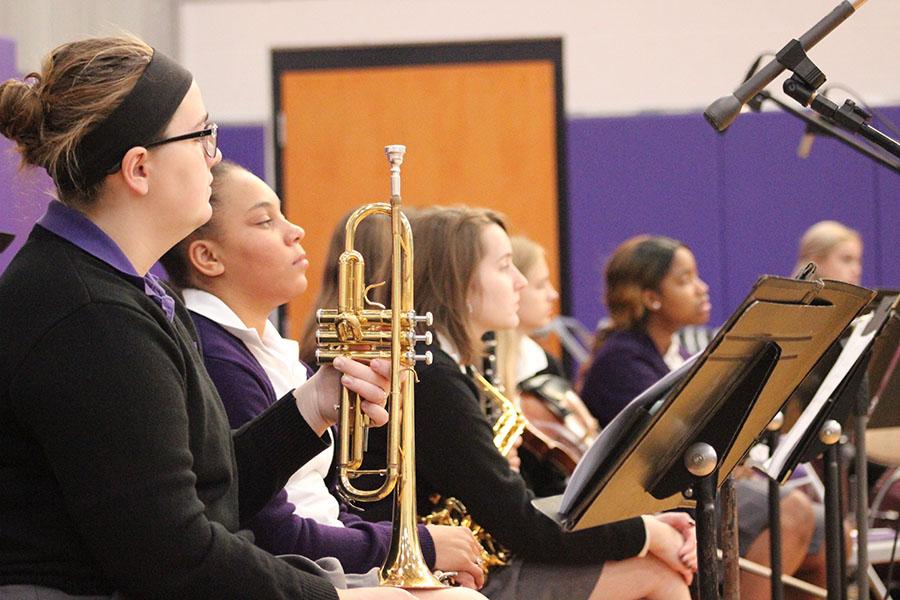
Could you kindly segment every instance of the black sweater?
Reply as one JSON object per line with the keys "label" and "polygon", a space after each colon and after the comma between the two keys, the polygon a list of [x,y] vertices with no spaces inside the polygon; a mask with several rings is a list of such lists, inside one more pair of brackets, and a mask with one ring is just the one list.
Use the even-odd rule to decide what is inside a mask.
{"label": "black sweater", "polygon": [[[639,518],[574,533],[566,533],[530,504],[533,497],[520,476],[511,469],[494,445],[491,425],[480,409],[478,390],[450,356],[436,346],[431,346],[434,360],[430,366],[420,365],[416,368],[420,381],[415,388],[416,483],[419,515],[429,514],[433,509],[427,497],[434,493],[455,497],[463,502],[475,520],[518,557],[548,563],[585,564],[628,558],[638,554],[646,541],[643,521]],[[369,448],[363,468],[382,467],[385,461],[386,427],[369,431]],[[378,503],[361,505],[367,510],[358,514],[369,521],[391,518],[391,498]]]}
{"label": "black sweater", "polygon": [[323,449],[323,443],[302,419],[290,394],[232,437],[221,402],[203,366],[187,311],[178,303],[173,323],[133,280],[73,245],[38,226],[0,279],[0,585],[26,583],[58,588],[73,594],[107,594],[119,589],[130,598],[206,598],[315,599],[336,598],[335,589],[324,579],[299,571],[254,546],[238,529],[281,488],[294,470]]}

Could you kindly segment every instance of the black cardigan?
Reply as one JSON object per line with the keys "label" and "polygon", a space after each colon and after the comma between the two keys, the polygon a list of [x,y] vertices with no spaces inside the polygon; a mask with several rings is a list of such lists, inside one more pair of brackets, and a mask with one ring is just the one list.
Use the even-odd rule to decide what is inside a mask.
{"label": "black cardigan", "polygon": [[188,313],[178,302],[174,322],[132,281],[103,262],[38,226],[0,280],[0,584],[35,584],[61,589],[72,594],[107,594],[118,589],[130,598],[200,598],[321,599],[337,597],[328,581],[296,569],[254,546],[246,536],[237,533],[241,523],[262,507],[300,465],[323,449],[323,442],[303,421],[290,394],[232,437],[221,402],[203,366]]}
{"label": "black cardigan", "polygon": [[[480,409],[477,388],[447,353],[435,345],[430,347],[435,359],[430,366],[420,365],[416,368],[420,381],[415,388],[416,467],[418,511],[421,516],[433,510],[428,498],[433,493],[455,497],[464,503],[476,521],[517,556],[544,563],[586,564],[628,558],[638,554],[645,543],[645,530],[642,519],[638,518],[575,533],[565,533],[552,521],[531,505],[532,495],[519,475],[513,471],[494,446],[491,425]],[[369,431],[369,450],[363,468],[376,468],[384,465],[387,426]],[[365,510],[359,513],[365,520],[391,519],[391,497],[378,503],[359,505]]]}

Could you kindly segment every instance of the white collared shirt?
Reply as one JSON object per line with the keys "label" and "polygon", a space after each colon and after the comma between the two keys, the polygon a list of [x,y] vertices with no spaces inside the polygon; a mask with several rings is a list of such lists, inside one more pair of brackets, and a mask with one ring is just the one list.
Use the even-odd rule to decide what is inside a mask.
{"label": "white collared shirt", "polygon": [[546,353],[542,347],[537,342],[527,335],[521,337],[519,348],[519,359],[517,365],[516,384],[520,383],[532,376],[548,368],[549,364]]}
{"label": "white collared shirt", "polygon": [[663,360],[669,368],[670,370],[674,370],[684,364],[685,360],[681,353],[681,343],[678,333],[672,335],[672,341],[667,351],[663,356]]}
{"label": "white collared shirt", "polygon": [[[272,323],[267,320],[261,337],[255,328],[247,327],[233,310],[217,297],[205,291],[187,288],[183,293],[185,304],[191,310],[215,322],[243,342],[265,371],[273,387],[276,398],[280,398],[306,381],[308,372],[299,359],[299,342],[282,337]],[[329,473],[334,450],[332,444],[308,462],[290,478],[285,487],[289,501],[295,505],[295,514],[332,526],[344,526],[339,519],[339,505],[336,498],[330,493],[325,484],[325,479]]]}

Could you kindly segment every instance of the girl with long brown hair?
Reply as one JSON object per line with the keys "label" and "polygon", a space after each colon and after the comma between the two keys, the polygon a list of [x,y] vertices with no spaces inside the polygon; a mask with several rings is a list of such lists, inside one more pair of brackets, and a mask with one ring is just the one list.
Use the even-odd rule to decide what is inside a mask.
{"label": "girl with long brown hair", "polygon": [[[512,262],[512,250],[504,221],[499,214],[484,209],[431,207],[417,211],[411,221],[415,243],[415,311],[432,311],[437,342],[430,347],[435,361],[429,366],[417,366],[416,407],[416,473],[420,515],[432,512],[434,497],[455,497],[465,505],[474,520],[515,557],[507,565],[493,568],[481,593],[491,598],[594,598],[686,600],[696,561],[693,532],[687,515],[646,516],[570,535],[531,505],[532,493],[494,445],[491,423],[482,411],[478,387],[468,372],[482,357],[481,338],[487,331],[517,327],[519,295],[527,282]],[[385,435],[371,431],[366,466],[376,468],[383,462]],[[382,518],[390,509],[390,503],[380,502],[360,514],[365,518]]]}

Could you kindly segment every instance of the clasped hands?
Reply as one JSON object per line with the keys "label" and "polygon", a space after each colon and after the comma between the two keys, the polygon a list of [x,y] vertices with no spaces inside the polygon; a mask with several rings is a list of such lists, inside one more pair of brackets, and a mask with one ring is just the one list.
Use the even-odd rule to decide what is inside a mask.
{"label": "clasped hands", "polygon": [[668,512],[644,517],[650,539],[649,552],[682,576],[689,586],[697,569],[697,547],[695,522],[688,514],[681,512]]}

